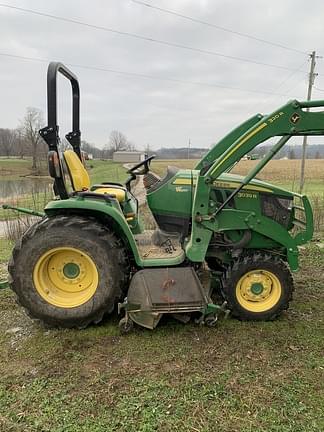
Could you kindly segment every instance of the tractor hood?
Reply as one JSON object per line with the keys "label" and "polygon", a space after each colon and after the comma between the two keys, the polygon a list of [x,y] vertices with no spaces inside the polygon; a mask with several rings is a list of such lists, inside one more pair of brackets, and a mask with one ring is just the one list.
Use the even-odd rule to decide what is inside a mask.
{"label": "tractor hood", "polygon": [[[293,194],[289,191],[285,189],[262,180],[254,179],[247,185],[243,187],[244,190],[248,190],[252,192],[258,192],[269,193],[286,197],[292,197]],[[213,186],[217,188],[224,189],[236,189],[243,181],[244,177],[240,175],[229,173],[223,173],[213,182]],[[197,176],[199,175],[199,171],[195,170],[179,170],[173,179],[172,184],[186,186],[195,185]]]}

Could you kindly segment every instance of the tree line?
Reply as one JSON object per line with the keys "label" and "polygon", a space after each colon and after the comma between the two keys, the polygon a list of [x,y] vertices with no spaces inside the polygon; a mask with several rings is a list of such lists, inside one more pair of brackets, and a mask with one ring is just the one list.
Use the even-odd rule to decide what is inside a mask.
{"label": "tree line", "polygon": [[0,128],[0,156],[10,157],[15,156],[21,158],[32,157],[32,171],[36,173],[39,168],[39,162],[46,157],[47,149],[45,144],[38,133],[39,130],[44,124],[42,112],[38,109],[33,107],[27,107],[25,116],[18,126],[14,129]]}
{"label": "tree line", "polygon": [[[32,171],[37,174],[42,161],[46,160],[48,150],[47,146],[38,133],[41,128],[45,126],[44,117],[42,111],[34,107],[28,107],[24,117],[16,128],[12,129],[8,128],[0,128],[0,156],[9,158],[16,157],[23,159],[30,156],[32,160]],[[81,148],[85,153],[92,154],[94,158],[110,159],[115,151],[132,151],[136,150],[135,145],[121,132],[117,130],[112,130],[106,145],[102,150],[82,139]],[[64,137],[61,142],[62,150],[70,148],[70,145]]]}
{"label": "tree line", "polygon": [[[45,124],[42,111],[34,107],[28,107],[23,119],[15,129],[4,128],[0,128],[0,156],[7,157],[32,158],[32,170],[36,175],[40,168],[40,163],[46,159],[48,149],[45,143],[39,135],[38,132]],[[85,153],[90,154],[97,159],[111,159],[115,151],[136,151],[136,146],[123,133],[117,130],[113,130],[110,134],[107,143],[103,149],[99,148],[82,139],[81,148]],[[149,155],[155,153],[158,158],[167,159],[200,159],[209,149],[195,148],[162,148],[153,152],[148,144],[144,148],[145,153]],[[275,158],[287,157],[290,159],[296,159],[301,157],[301,145],[288,146],[280,151]],[[307,148],[307,158],[324,158],[324,145],[309,144]],[[251,152],[259,157],[263,157],[269,149],[269,145],[261,145]],[[70,148],[70,144],[63,138],[61,144],[63,150]]]}

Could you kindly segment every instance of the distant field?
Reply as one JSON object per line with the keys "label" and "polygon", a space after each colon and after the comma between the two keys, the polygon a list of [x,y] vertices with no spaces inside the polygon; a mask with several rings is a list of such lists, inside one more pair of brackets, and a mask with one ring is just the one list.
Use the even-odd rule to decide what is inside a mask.
{"label": "distant field", "polygon": [[[293,190],[298,189],[301,160],[271,160],[257,177],[264,180],[276,183]],[[103,181],[109,181],[124,182],[127,176],[125,168],[119,163],[114,162],[110,160],[92,160],[86,162],[92,183],[97,183]],[[306,174],[305,193],[324,192],[324,159],[310,159],[306,161]],[[31,159],[0,158],[0,178],[13,179],[22,177],[31,174]],[[153,171],[162,176],[164,175],[167,165],[174,165],[180,168],[194,168],[198,161],[192,160],[175,159],[173,160],[157,160],[153,161],[151,166]],[[241,161],[233,170],[234,173],[244,175],[259,161]],[[43,176],[47,174],[47,168],[45,162],[43,162],[42,171]]]}
{"label": "distant field", "polygon": [[[117,181],[123,182],[126,178],[126,171],[120,163],[116,163],[110,160],[93,160],[89,161],[85,161],[93,184],[101,181]],[[18,159],[18,158],[0,158],[0,178],[4,178],[10,180],[18,179],[32,174],[31,165],[31,158]],[[46,161],[44,161],[40,164],[42,175],[48,175],[48,170]]]}
{"label": "distant field", "polygon": [[[258,178],[278,184],[289,189],[297,191],[299,184],[300,167],[301,161],[299,160],[271,160],[258,175]],[[306,179],[304,193],[313,193],[324,192],[324,159],[310,159],[306,161],[305,176]],[[163,175],[168,165],[178,166],[180,168],[194,168],[198,161],[196,160],[158,160],[152,162],[152,170],[158,174]],[[244,175],[258,163],[257,159],[256,161],[242,161],[234,167],[232,172],[237,174]]]}
{"label": "distant field", "polygon": [[[32,162],[31,158],[17,159],[19,158],[4,158],[0,157],[0,178],[4,177],[9,180],[10,179],[17,179],[21,177],[27,176],[32,174],[31,165],[32,167]],[[48,174],[47,169],[47,164],[44,160],[40,164],[40,172],[43,176]]]}
{"label": "distant field", "polygon": [[88,170],[92,184],[103,182],[111,181],[123,183],[127,179],[126,169],[120,163],[114,162],[110,160],[91,160],[86,162],[87,170]]}
{"label": "distant field", "polygon": [[[127,176],[126,171],[121,164],[110,161],[93,160],[95,161],[87,161],[87,167],[91,180],[91,184],[110,181],[119,182],[123,183]],[[34,193],[32,194],[17,195],[2,200],[0,199],[0,221],[8,219],[16,218],[17,214],[11,211],[1,209],[1,203],[8,203],[12,205],[33,209],[38,211],[42,211],[47,202],[52,199],[52,193]],[[1,186],[1,179],[5,180],[22,181],[21,177],[31,174],[30,168],[31,164],[31,159],[22,160],[16,159],[0,159],[0,188]],[[48,173],[46,167],[46,172],[44,168],[44,174]],[[51,183],[51,179],[49,177],[49,183]]]}

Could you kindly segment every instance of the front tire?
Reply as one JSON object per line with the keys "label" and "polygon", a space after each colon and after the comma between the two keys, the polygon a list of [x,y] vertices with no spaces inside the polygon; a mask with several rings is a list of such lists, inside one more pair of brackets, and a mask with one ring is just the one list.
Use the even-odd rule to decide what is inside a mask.
{"label": "front tire", "polygon": [[77,216],[64,216],[60,215],[43,220],[29,228],[15,247],[8,267],[10,275],[12,290],[16,293],[18,302],[25,308],[30,316],[40,320],[51,326],[71,328],[72,327],[83,328],[93,322],[97,323],[101,321],[105,313],[111,313],[117,300],[121,295],[128,278],[128,269],[126,257],[122,245],[114,235],[93,219]]}
{"label": "front tire", "polygon": [[294,288],[293,281],[290,271],[286,264],[280,258],[267,254],[255,254],[238,259],[229,267],[222,281],[223,288],[222,289],[223,295],[233,316],[241,320],[245,320],[266,321],[275,319],[284,310],[288,309]]}

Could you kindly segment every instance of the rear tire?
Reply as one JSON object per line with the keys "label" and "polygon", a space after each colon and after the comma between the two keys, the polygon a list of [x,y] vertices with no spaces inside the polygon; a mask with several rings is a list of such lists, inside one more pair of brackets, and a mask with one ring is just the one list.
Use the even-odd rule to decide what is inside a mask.
{"label": "rear tire", "polygon": [[246,320],[265,321],[272,320],[279,316],[283,310],[287,310],[292,299],[292,295],[294,288],[292,276],[288,267],[280,258],[271,255],[258,253],[241,258],[234,262],[228,269],[222,281],[223,288],[222,289],[223,295],[233,316],[241,320]]}
{"label": "rear tire", "polygon": [[110,232],[94,219],[77,216],[64,216],[60,215],[43,220],[29,228],[14,248],[8,268],[10,276],[10,288],[16,293],[18,303],[23,306],[31,317],[38,319],[51,326],[70,328],[74,327],[84,328],[91,323],[100,323],[105,313],[111,313],[116,302],[121,296],[129,277],[128,265],[126,255],[121,243],[114,234]]}

